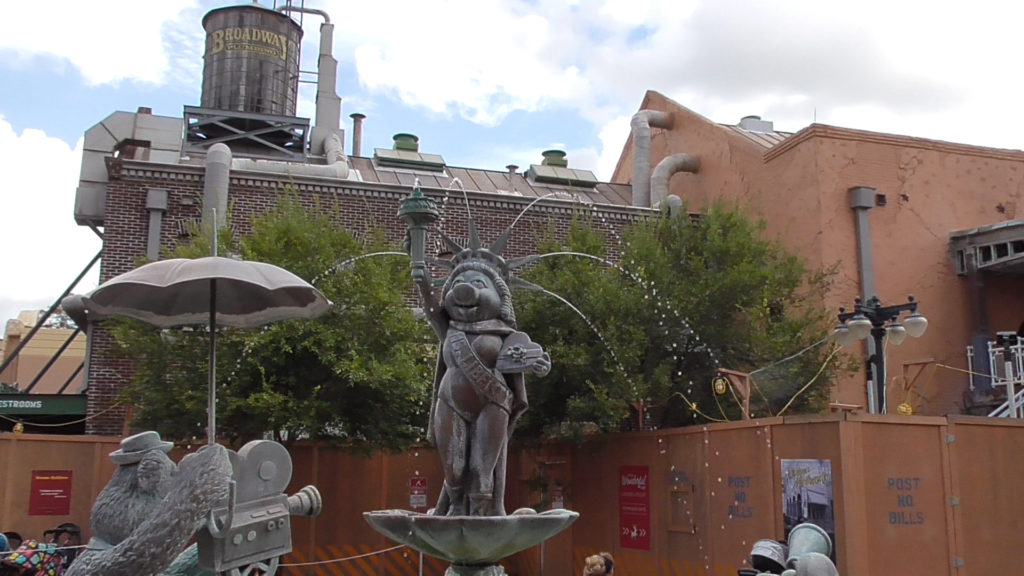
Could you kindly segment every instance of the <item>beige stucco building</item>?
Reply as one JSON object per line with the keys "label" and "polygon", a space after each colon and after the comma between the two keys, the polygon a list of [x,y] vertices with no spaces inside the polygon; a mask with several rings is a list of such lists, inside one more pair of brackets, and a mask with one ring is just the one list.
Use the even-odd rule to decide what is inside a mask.
{"label": "beige stucco building", "polygon": [[[668,193],[683,198],[688,210],[698,211],[716,199],[733,203],[766,222],[768,234],[779,239],[814,268],[837,267],[835,282],[823,305],[838,312],[840,306],[852,308],[854,298],[878,295],[885,305],[904,303],[914,294],[930,324],[921,339],[908,338],[901,346],[885,345],[887,401],[890,413],[903,402],[920,414],[985,413],[1001,401],[1002,388],[989,395],[989,379],[976,375],[973,389],[967,367],[980,374],[989,374],[987,344],[1000,332],[1018,332],[1024,313],[1024,153],[814,124],[794,134],[774,132],[771,122],[747,116],[736,127],[717,124],[656,92],[646,93],[638,117],[647,126],[634,126],[612,178],[612,182],[636,182],[638,171],[651,170],[657,180],[661,161],[683,153],[691,157],[675,164],[683,167],[669,180]],[[868,406],[867,370],[838,382],[832,397],[836,403]],[[972,343],[982,350],[969,365],[967,350]],[[635,151],[649,144],[650,158],[637,160]],[[863,356],[865,345],[857,342],[849,351]],[[650,203],[661,199],[654,183]]]}
{"label": "beige stucco building", "polygon": [[[81,365],[85,357],[85,335],[75,332],[74,328],[58,327],[40,327],[29,341],[25,343],[17,357],[12,356],[36,324],[41,314],[37,311],[26,311],[19,314],[18,318],[7,320],[0,349],[0,361],[9,361],[8,366],[0,374],[0,383],[23,390],[32,385],[31,392],[37,394],[78,394],[82,387]],[[63,352],[54,360],[55,354],[63,348]]]}

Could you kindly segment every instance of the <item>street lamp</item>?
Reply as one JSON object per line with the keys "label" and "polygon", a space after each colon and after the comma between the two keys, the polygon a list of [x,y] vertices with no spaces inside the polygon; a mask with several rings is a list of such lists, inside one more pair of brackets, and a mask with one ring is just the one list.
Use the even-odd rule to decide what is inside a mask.
{"label": "street lamp", "polygon": [[[915,338],[920,337],[927,329],[927,319],[916,311],[918,305],[913,296],[908,296],[908,303],[883,307],[877,296],[873,296],[865,303],[859,298],[855,299],[854,311],[848,312],[841,307],[838,317],[840,323],[833,331],[832,335],[836,342],[842,346],[849,345],[870,335],[874,342],[874,353],[867,359],[872,371],[872,380],[875,386],[875,413],[886,413],[886,377],[883,345],[886,337],[895,345],[901,344],[908,335]],[[905,312],[910,312],[901,324],[899,316]]]}

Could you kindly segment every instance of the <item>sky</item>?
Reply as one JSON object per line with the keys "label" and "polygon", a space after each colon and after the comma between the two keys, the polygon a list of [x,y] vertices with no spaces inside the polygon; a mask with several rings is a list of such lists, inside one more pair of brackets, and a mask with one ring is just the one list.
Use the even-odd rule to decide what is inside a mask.
{"label": "sky", "polygon": [[[344,129],[354,111],[364,114],[363,155],[376,147],[390,148],[393,133],[410,132],[420,136],[421,151],[442,154],[449,165],[500,170],[510,163],[526,168],[550,147],[567,150],[570,167],[593,170],[601,180],[610,178],[646,89],[656,90],[713,121],[733,125],[746,115],[759,115],[780,130],[796,132],[812,122],[1013,150],[1024,147],[1020,30],[1024,4],[994,0],[965,3],[902,0],[843,2],[774,0],[305,0],[305,6],[325,11],[335,25],[334,44]],[[75,224],[73,213],[84,132],[115,111],[150,107],[156,115],[181,117],[184,105],[199,106],[204,42],[203,15],[211,9],[250,2],[217,0],[50,0],[34,10],[24,3],[0,22],[0,247],[0,325],[23,309],[46,309],[66,290],[83,294],[96,286],[98,265],[75,286],[70,285],[102,246],[95,231]],[[301,69],[315,70],[321,17],[305,15]],[[313,87],[302,85],[297,116],[314,117]]]}

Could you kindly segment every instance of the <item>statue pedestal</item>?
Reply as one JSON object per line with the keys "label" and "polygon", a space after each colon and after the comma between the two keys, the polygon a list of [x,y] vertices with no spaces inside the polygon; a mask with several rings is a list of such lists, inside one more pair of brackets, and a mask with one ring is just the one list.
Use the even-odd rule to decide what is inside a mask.
{"label": "statue pedestal", "polygon": [[579,517],[578,512],[558,509],[539,513],[524,507],[507,516],[437,516],[402,510],[385,510],[364,513],[364,517],[375,530],[394,540],[420,552],[452,563],[445,576],[502,576],[505,572],[499,563],[502,559],[534,546],[564,530]]}

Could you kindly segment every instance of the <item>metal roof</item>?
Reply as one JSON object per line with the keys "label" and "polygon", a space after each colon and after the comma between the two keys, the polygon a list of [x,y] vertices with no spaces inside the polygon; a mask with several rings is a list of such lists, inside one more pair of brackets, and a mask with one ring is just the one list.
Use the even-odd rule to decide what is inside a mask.
{"label": "metal roof", "polygon": [[967,251],[973,252],[976,269],[1014,276],[1024,276],[1024,218],[1000,222],[971,229],[955,231],[950,234],[950,243],[956,257],[955,262],[958,273],[963,274],[967,273],[967,265],[964,256]]}
{"label": "metal roof", "polygon": [[377,165],[371,157],[349,157],[351,169],[357,170],[361,181],[412,187],[418,177],[422,188],[447,189],[457,177],[466,190],[523,197],[539,197],[554,193],[572,194],[585,203],[625,206],[631,206],[632,185],[597,182],[593,187],[585,187],[532,181],[520,173],[474,169],[445,166],[442,172],[383,166]]}

